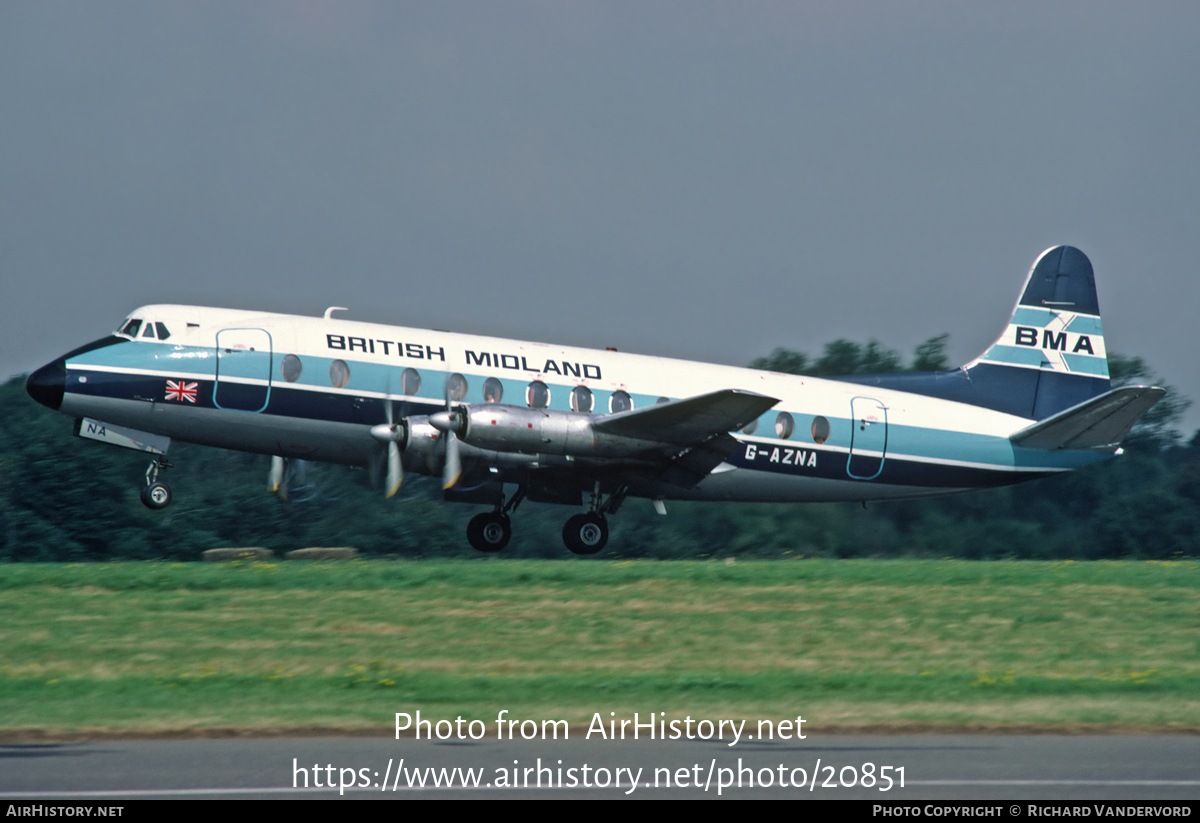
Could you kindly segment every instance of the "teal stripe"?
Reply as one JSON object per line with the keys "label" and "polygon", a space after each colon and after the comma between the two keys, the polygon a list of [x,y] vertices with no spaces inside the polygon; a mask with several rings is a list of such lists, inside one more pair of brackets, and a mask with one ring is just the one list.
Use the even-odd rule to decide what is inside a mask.
{"label": "teal stripe", "polygon": [[1039,367],[1046,360],[1039,348],[1010,346],[998,344],[988,350],[982,359],[989,362],[1025,365]]}
{"label": "teal stripe", "polygon": [[134,343],[110,346],[82,354],[72,358],[69,364],[75,364],[108,367],[148,369],[159,370],[211,379],[215,375],[216,360],[215,351],[209,348],[179,347],[154,343]]}
{"label": "teal stripe", "polygon": [[[1074,467],[1107,458],[1103,453],[1015,449],[1007,438],[888,423],[887,453],[961,461],[1000,468],[1016,466],[1041,468]],[[72,359],[72,364],[134,368],[211,378],[216,360],[211,349],[189,348],[137,343],[96,350]],[[380,393],[399,392],[400,373],[410,366],[422,374],[422,385],[417,397],[438,402],[444,398],[444,384],[449,372],[420,369],[421,361],[388,365],[348,360],[352,375],[347,388]],[[301,379],[292,385],[317,391],[330,388],[327,371],[334,358],[305,355]],[[850,448],[853,421],[847,417],[827,417],[831,430],[826,446]],[[530,373],[523,373],[522,377],[499,377],[504,387],[503,403],[523,406]],[[796,430],[788,442],[801,446],[811,444],[811,427],[816,415],[791,411]],[[551,390],[551,409],[568,411],[571,384],[547,383]],[[775,440],[775,420],[781,409],[775,408],[761,415],[754,436]],[[482,388],[486,375],[465,373],[469,388],[465,402],[483,403]],[[607,413],[611,391],[593,389],[596,413]],[[653,405],[658,395],[633,394],[635,409]],[[285,352],[274,353],[272,383],[287,385],[279,375],[279,364]],[[1010,350],[1015,354],[1040,356],[1040,351],[995,347]],[[1074,358],[1103,366],[1102,358]]]}
{"label": "teal stripe", "polygon": [[1077,354],[1063,354],[1064,361],[1072,373],[1086,374],[1092,376],[1105,377],[1109,376],[1106,359],[1101,357],[1094,357]]}
{"label": "teal stripe", "polygon": [[1075,318],[1067,325],[1066,330],[1073,333],[1102,337],[1102,329],[1101,318],[1097,316],[1081,315]]}
{"label": "teal stripe", "polygon": [[1051,310],[1018,306],[1014,313],[1010,324],[1043,328],[1055,318],[1057,313]]}

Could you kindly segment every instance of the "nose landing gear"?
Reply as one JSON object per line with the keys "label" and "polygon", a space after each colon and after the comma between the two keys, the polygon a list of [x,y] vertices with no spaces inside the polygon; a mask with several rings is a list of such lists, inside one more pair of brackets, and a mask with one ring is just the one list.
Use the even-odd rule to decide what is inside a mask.
{"label": "nose landing gear", "polygon": [[146,472],[146,483],[140,493],[141,502],[147,507],[154,510],[160,510],[166,508],[172,500],[171,488],[164,482],[158,481],[159,472],[165,470],[170,465],[165,458],[155,458],[150,464]]}

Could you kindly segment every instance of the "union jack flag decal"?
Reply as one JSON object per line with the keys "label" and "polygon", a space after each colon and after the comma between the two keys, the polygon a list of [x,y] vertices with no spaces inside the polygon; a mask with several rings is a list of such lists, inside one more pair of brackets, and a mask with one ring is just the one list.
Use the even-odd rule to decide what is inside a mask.
{"label": "union jack flag decal", "polygon": [[198,382],[189,382],[166,380],[166,386],[165,399],[180,402],[186,401],[195,404],[198,387]]}

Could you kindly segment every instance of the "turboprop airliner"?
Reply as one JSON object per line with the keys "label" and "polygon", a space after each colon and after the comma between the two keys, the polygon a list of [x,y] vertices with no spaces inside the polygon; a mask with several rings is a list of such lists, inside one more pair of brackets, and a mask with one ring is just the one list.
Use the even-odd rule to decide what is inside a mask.
{"label": "turboprop airliner", "polygon": [[608,542],[608,521],[628,497],[647,498],[664,514],[666,500],[789,502],[889,500],[1011,484],[1077,469],[1115,456],[1132,425],[1166,393],[1155,386],[1111,387],[1092,264],[1077,248],[1058,245],[1036,258],[1006,329],[985,353],[959,368],[939,372],[816,378],[648,356],[353,321],[331,306],[321,318],[181,305],[147,305],[133,311],[111,335],[73,350],[29,375],[26,389],[35,400],[74,419],[77,436],[147,452],[151,459],[140,498],[153,510],[168,506],[172,492],[162,478],[172,440],[272,455],[269,487],[282,493],[296,461],[322,461],[374,468],[383,476],[386,496],[394,496],[407,472],[441,477],[446,499],[490,506],[470,520],[466,538],[480,552],[500,551],[510,540],[512,515],[524,499],[585,508],[567,520],[562,534],[569,551],[594,554]]}

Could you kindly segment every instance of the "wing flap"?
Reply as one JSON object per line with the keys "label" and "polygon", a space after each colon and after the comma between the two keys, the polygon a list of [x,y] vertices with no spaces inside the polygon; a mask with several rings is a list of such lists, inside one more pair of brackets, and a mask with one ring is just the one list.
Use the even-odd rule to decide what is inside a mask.
{"label": "wing flap", "polygon": [[778,399],[745,390],[728,389],[601,417],[593,423],[594,430],[628,438],[685,446],[697,444],[715,436],[741,428],[778,403]]}
{"label": "wing flap", "polygon": [[1072,407],[1019,431],[1009,438],[1014,444],[1022,447],[1049,450],[1069,449],[1074,450],[1108,450],[1115,449],[1137,421],[1167,393],[1163,388],[1146,386],[1130,386],[1115,389]]}

